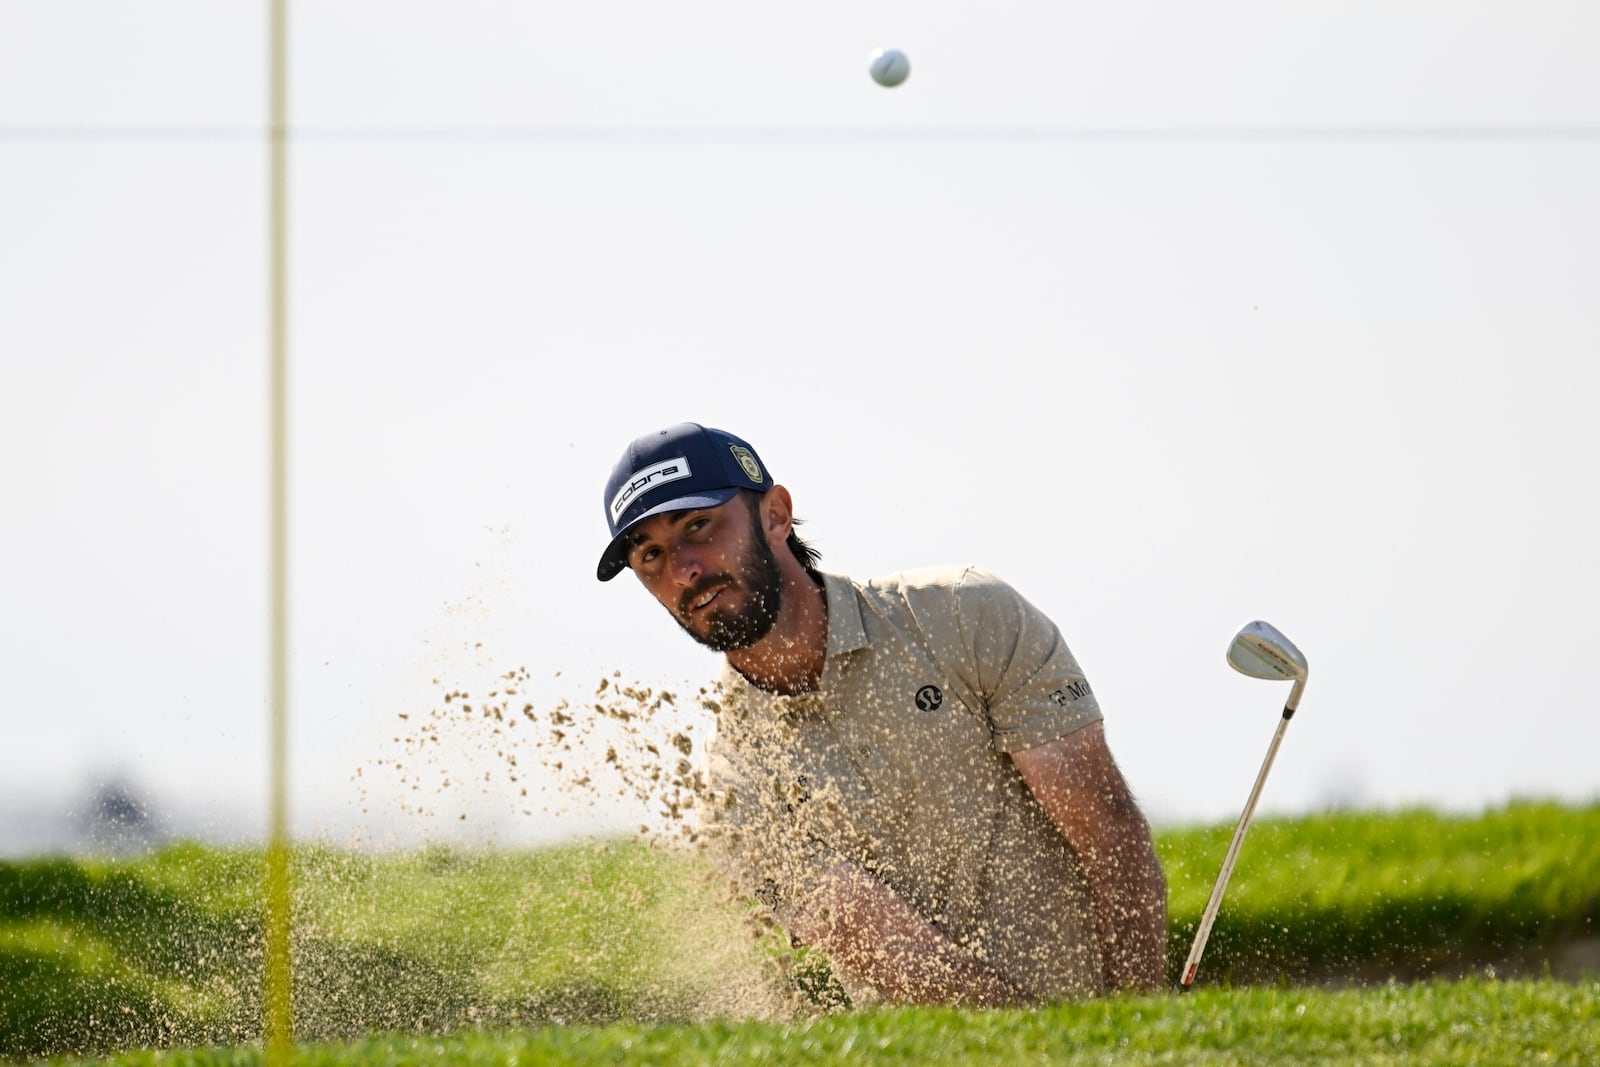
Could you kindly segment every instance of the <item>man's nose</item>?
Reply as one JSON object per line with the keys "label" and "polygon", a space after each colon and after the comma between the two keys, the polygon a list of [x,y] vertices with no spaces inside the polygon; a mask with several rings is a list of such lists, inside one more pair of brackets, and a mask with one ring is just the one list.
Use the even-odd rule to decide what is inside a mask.
{"label": "man's nose", "polygon": [[698,552],[692,547],[684,546],[673,552],[670,560],[673,577],[677,584],[685,588],[692,586],[702,575],[704,571],[703,562]]}

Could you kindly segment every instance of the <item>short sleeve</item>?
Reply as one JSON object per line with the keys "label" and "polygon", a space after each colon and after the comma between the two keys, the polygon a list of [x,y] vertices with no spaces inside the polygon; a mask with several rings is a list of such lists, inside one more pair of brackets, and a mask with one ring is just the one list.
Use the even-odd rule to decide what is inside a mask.
{"label": "short sleeve", "polygon": [[967,568],[955,588],[959,662],[945,664],[969,689],[988,717],[996,750],[1008,753],[1048,743],[1103,718],[1090,685],[1056,625],[1039,609],[1008,584],[984,568]]}

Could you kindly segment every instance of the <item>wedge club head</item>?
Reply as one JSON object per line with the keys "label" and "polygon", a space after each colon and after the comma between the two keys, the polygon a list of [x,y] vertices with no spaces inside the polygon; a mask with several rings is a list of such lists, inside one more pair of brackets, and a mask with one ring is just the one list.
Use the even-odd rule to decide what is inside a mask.
{"label": "wedge club head", "polygon": [[1242,628],[1229,647],[1227,655],[1228,661],[1235,669],[1248,676],[1267,679],[1295,680],[1305,677],[1308,672],[1307,660],[1297,647],[1277,629],[1264,621],[1254,621]]}
{"label": "wedge club head", "polygon": [[1297,706],[1309,673],[1308,661],[1296,646],[1276,628],[1266,622],[1258,620],[1249,623],[1240,630],[1229,646],[1227,658],[1230,665],[1247,676],[1271,680],[1293,680],[1294,686],[1285,707],[1285,718],[1292,716]]}

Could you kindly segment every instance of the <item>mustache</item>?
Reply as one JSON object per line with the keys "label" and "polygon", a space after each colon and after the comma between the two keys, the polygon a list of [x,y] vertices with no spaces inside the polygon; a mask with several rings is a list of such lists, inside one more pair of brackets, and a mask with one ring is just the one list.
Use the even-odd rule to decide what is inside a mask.
{"label": "mustache", "polygon": [[681,594],[678,607],[679,613],[682,617],[688,617],[691,612],[691,606],[694,601],[713,589],[733,585],[735,581],[732,575],[726,572],[719,573],[705,576]]}

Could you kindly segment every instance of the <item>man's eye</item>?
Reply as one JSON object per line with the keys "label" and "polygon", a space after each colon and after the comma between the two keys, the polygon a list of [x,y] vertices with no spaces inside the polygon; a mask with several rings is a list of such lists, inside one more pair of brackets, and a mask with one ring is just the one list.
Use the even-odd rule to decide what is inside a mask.
{"label": "man's eye", "polygon": [[660,551],[659,547],[655,546],[649,546],[639,552],[638,557],[640,563],[648,563],[657,557]]}
{"label": "man's eye", "polygon": [[699,517],[692,520],[686,524],[686,530],[691,533],[699,531],[710,523],[709,517]]}

